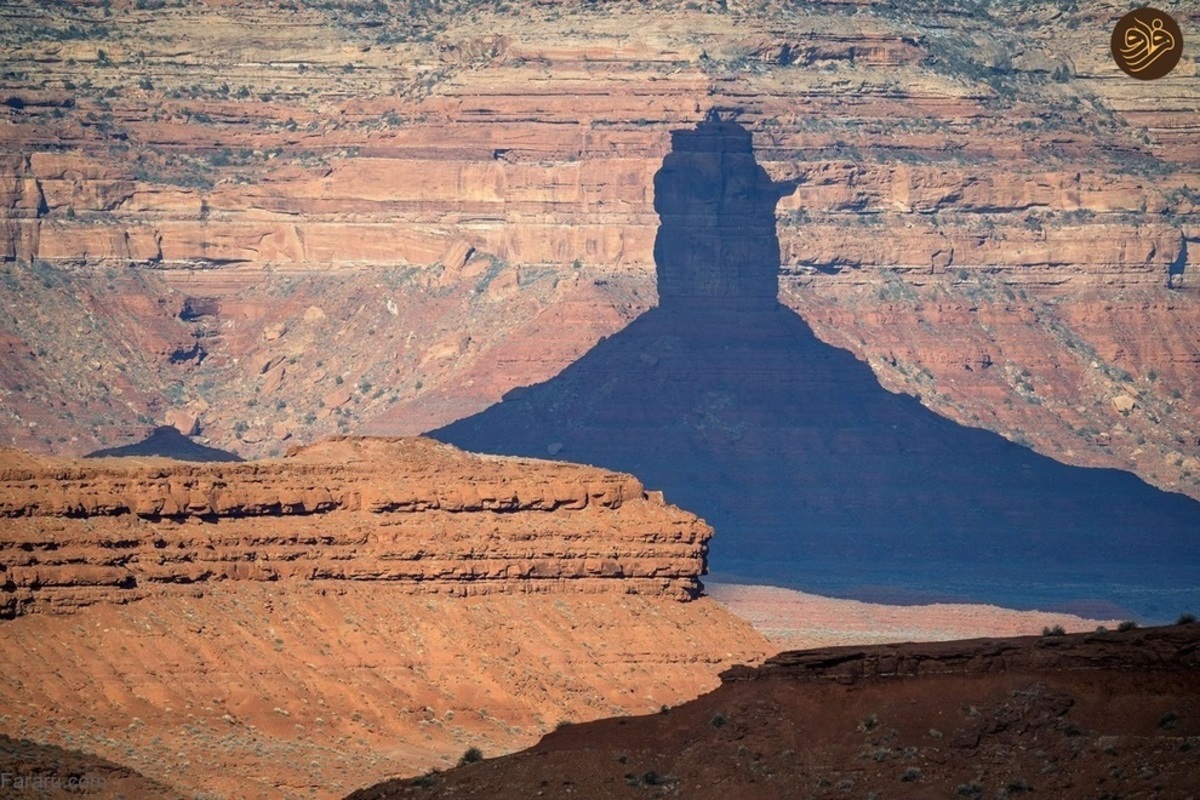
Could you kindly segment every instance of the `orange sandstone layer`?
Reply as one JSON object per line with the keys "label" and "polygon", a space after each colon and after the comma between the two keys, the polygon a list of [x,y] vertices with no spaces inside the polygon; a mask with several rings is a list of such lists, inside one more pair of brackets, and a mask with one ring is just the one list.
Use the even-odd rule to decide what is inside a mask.
{"label": "orange sandstone layer", "polygon": [[470,746],[492,756],[530,745],[561,722],[654,712],[717,687],[719,672],[740,663],[756,663],[772,652],[769,645],[745,623],[708,598],[681,604],[665,598],[615,593],[490,594],[486,596],[414,595],[395,582],[224,582],[127,604],[97,603],[70,615],[32,614],[0,623],[0,734],[92,754],[116,762],[184,795],[243,800],[289,797],[333,798],[394,775],[451,767]]}
{"label": "orange sandstone layer", "polygon": [[184,794],[234,798],[333,797],[393,774],[447,766],[472,745],[492,754],[528,745],[558,722],[654,710],[713,688],[720,670],[768,655],[767,641],[719,605],[698,595],[710,528],[627,475],[583,466],[469,454],[430,440],[339,438],[291,451],[286,458],[242,463],[187,463],[158,458],[76,460],[0,451],[0,594],[5,600],[0,632],[0,734],[98,756]]}
{"label": "orange sandstone layer", "polygon": [[698,595],[710,528],[691,514],[669,505],[630,476],[577,465],[472,455],[433,441],[341,438],[294,450],[284,459],[242,463],[192,464],[160,459],[65,460],[6,451],[0,465],[0,564],[7,615],[74,608],[96,602],[123,602],[172,593],[195,593],[222,581],[343,583],[356,580],[388,583],[401,592],[466,595],[505,592],[572,591],[634,593],[688,600]]}

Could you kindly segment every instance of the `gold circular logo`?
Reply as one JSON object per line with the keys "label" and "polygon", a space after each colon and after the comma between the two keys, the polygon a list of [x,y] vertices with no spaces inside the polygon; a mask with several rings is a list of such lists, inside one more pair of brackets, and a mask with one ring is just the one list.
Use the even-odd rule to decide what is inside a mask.
{"label": "gold circular logo", "polygon": [[1142,80],[1155,80],[1168,74],[1180,60],[1183,49],[1183,38],[1179,26],[1171,16],[1157,9],[1146,7],[1131,11],[1121,18],[1114,29],[1111,38],[1111,48],[1114,60],[1124,72],[1134,78]]}

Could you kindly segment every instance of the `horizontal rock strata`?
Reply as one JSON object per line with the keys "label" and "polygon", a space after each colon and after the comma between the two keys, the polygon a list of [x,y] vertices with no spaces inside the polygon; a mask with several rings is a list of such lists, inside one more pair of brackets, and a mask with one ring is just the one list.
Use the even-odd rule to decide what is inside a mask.
{"label": "horizontal rock strata", "polygon": [[474,456],[425,439],[339,439],[295,450],[284,459],[245,463],[199,464],[156,459],[65,460],[3,451],[0,463],[0,612],[5,616],[44,610],[67,610],[101,601],[123,602],[169,591],[192,591],[214,581],[384,581],[414,593],[440,592],[463,595],[503,592],[571,591],[636,593],[687,600],[697,595],[711,528],[700,519],[668,504],[630,476],[587,467],[526,460]]}
{"label": "horizontal rock strata", "polygon": [[[1128,468],[1158,486],[1200,497],[1197,258],[1200,230],[1197,64],[1188,58],[1150,91],[1120,71],[1099,41],[1125,11],[1095,0],[1068,4],[744,3],[701,1],[322,4],[282,13],[268,2],[193,3],[163,15],[145,4],[57,5],[15,0],[0,10],[7,67],[0,86],[0,286],[0,442],[70,455],[140,439],[155,422],[200,429],[213,445],[251,456],[278,455],[292,442],[352,431],[405,435],[434,429],[493,404],[508,390],[547,379],[653,303],[654,178],[676,130],[691,128],[710,108],[739,109],[770,179],[798,184],[776,209],[785,303],[803,314],[821,337],[869,361],[882,381],[959,421],[992,429],[1067,463]],[[1165,3],[1185,30],[1200,20],[1194,7]],[[1137,391],[1135,408],[1114,412],[1112,398]]]}

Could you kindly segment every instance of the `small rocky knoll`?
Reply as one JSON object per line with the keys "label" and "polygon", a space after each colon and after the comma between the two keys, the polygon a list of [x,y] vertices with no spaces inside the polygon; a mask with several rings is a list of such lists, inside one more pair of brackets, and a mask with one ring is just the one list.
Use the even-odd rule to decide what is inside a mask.
{"label": "small rocky knoll", "polygon": [[525,798],[538,795],[620,798],[667,797],[741,799],[814,797],[1005,798],[1028,795],[1062,798],[1184,798],[1199,789],[1195,753],[1200,744],[1200,626],[1193,624],[1143,630],[785,652],[756,668],[740,667],[724,673],[721,688],[677,708],[644,717],[609,719],[556,731],[527,751],[413,779],[395,780],[349,795],[355,800],[425,797]]}
{"label": "small rocky knoll", "polygon": [[43,610],[65,610],[100,601],[119,602],[172,592],[194,593],[219,581],[380,581],[410,593],[484,594],[490,592],[570,591],[636,593],[687,600],[698,595],[710,528],[696,517],[664,503],[660,493],[648,492],[633,477],[597,469],[530,460],[475,456],[429,440],[341,438],[294,450],[287,458],[247,463],[196,464],[157,459],[66,460],[4,451],[0,467],[0,556],[5,616]]}

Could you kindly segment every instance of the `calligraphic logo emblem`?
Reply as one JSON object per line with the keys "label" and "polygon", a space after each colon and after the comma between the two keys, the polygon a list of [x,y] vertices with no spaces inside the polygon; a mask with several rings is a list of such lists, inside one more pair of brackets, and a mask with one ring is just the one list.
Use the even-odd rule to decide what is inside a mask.
{"label": "calligraphic logo emblem", "polygon": [[1125,73],[1134,78],[1142,80],[1154,80],[1169,74],[1180,60],[1183,50],[1183,36],[1178,24],[1171,16],[1157,9],[1146,7],[1131,11],[1121,18],[1112,32],[1111,47],[1114,60]]}

